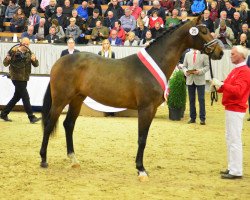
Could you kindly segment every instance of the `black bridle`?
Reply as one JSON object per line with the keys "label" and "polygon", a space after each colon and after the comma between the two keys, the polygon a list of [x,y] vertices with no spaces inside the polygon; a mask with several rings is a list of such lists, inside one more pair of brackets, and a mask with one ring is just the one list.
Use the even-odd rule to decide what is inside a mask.
{"label": "black bridle", "polygon": [[[214,101],[217,102],[218,100],[218,96],[217,91],[215,86],[213,86],[214,90],[210,92],[212,93],[210,94],[211,102],[211,106],[212,106]],[[209,55],[209,66],[211,78],[212,80],[214,78],[212,68],[211,62],[211,58]]]}

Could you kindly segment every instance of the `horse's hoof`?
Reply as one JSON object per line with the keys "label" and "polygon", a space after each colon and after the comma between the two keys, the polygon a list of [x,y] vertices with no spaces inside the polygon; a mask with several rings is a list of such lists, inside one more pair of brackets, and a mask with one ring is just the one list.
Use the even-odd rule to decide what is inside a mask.
{"label": "horse's hoof", "polygon": [[149,181],[148,174],[147,175],[146,171],[138,171],[138,178],[140,182],[145,182]]}
{"label": "horse's hoof", "polygon": [[40,166],[43,168],[48,168],[48,163],[46,162],[41,162]]}
{"label": "horse's hoof", "polygon": [[138,176],[139,181],[142,182],[148,182],[149,180],[148,176]]}
{"label": "horse's hoof", "polygon": [[80,168],[80,164],[79,163],[75,163],[71,165],[71,167],[76,169],[79,168]]}

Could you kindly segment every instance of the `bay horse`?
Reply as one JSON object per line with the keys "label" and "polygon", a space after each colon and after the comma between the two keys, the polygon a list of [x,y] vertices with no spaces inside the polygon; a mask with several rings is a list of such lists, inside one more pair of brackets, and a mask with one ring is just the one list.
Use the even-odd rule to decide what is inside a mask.
{"label": "bay horse", "polygon": [[[50,82],[45,94],[42,112],[43,128],[43,139],[40,152],[41,158],[41,167],[48,168],[47,159],[47,149],[49,138],[56,126],[59,117],[64,107],[69,103],[69,108],[65,119],[63,123],[66,133],[67,153],[72,163],[72,167],[80,167],[75,155],[72,137],[76,119],[78,117],[83,100],[88,96],[97,101],[103,104],[114,107],[119,107],[138,110],[138,148],[137,155],[135,160],[140,180],[147,180],[147,173],[143,164],[143,156],[149,129],[156,112],[158,106],[164,102],[164,92],[155,78],[142,63],[136,54],[131,55],[121,59],[112,59],[104,58],[92,53],[84,52],[63,56],[53,65],[50,76]],[[221,59],[223,55],[223,51],[216,41],[205,26],[201,24],[201,15],[193,20],[180,25],[178,27],[166,32],[144,50],[153,58],[168,79],[169,79],[184,50],[191,48],[197,49],[207,54],[213,59]],[[191,28],[195,28],[198,33],[194,34],[190,32]]]}

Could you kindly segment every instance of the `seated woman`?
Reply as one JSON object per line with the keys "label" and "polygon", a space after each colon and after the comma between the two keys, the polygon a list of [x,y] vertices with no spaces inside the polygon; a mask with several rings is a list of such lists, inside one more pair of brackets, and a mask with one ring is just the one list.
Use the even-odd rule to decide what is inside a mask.
{"label": "seated woman", "polygon": [[158,12],[156,10],[152,12],[152,15],[149,19],[149,29],[151,29],[155,27],[155,23],[158,22],[159,22],[161,27],[165,26],[164,25],[163,19],[162,18],[158,16]]}
{"label": "seated woman", "polygon": [[152,34],[150,30],[149,29],[146,33],[145,38],[141,40],[139,46],[149,46],[152,41],[153,43],[154,39],[152,38]]}
{"label": "seated woman", "polygon": [[38,24],[39,24],[41,18],[37,11],[37,8],[33,7],[31,10],[30,15],[28,19],[28,24],[34,26]]}
{"label": "seated woman", "polygon": [[127,36],[128,39],[124,42],[124,46],[138,46],[138,42],[135,38],[135,33],[133,32],[128,32],[128,38]]}
{"label": "seated woman", "polygon": [[137,20],[137,27],[139,27],[139,23],[142,22],[143,22],[145,27],[148,27],[149,23],[149,19],[146,13],[147,12],[143,10],[140,14],[140,15]]}
{"label": "seated woman", "polygon": [[148,28],[144,26],[144,25],[143,21],[140,21],[139,24],[139,28],[138,26],[135,30],[135,33],[136,37],[140,40],[144,39],[146,35],[146,33],[148,30]]}
{"label": "seated woman", "polygon": [[24,13],[22,9],[20,8],[18,9],[17,10],[10,22],[11,22],[10,31],[13,32],[23,32],[26,25],[26,18]]}
{"label": "seated woman", "polygon": [[78,39],[80,35],[82,32],[79,27],[74,23],[76,23],[76,19],[72,17],[71,19],[70,17],[70,24],[71,25],[67,26],[66,31],[66,39],[68,40],[69,38],[73,38],[74,41],[78,42]]}
{"label": "seated woman", "polygon": [[109,58],[113,58],[114,60],[115,56],[115,53],[111,50],[111,46],[109,41],[108,39],[104,39],[102,43],[102,47],[101,51],[98,52],[98,56],[99,55],[103,57]]}

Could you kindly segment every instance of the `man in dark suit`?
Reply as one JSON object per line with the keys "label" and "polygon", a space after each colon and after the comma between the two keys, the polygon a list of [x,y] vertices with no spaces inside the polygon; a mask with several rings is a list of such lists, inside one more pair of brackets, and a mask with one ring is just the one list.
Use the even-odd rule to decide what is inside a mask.
{"label": "man in dark suit", "polygon": [[73,53],[81,52],[79,50],[75,49],[75,42],[73,38],[71,38],[67,41],[68,49],[66,49],[61,52],[61,56],[60,57],[70,54],[75,54]]}
{"label": "man in dark suit", "polygon": [[214,32],[214,26],[213,21],[209,18],[210,12],[209,10],[204,10],[204,15],[202,19],[202,23],[208,28],[210,32]]}
{"label": "man in dark suit", "polygon": [[59,38],[56,34],[56,27],[55,26],[51,26],[49,30],[49,33],[45,38],[46,41],[47,39],[48,43],[55,43],[53,42],[58,43],[60,42]]}

